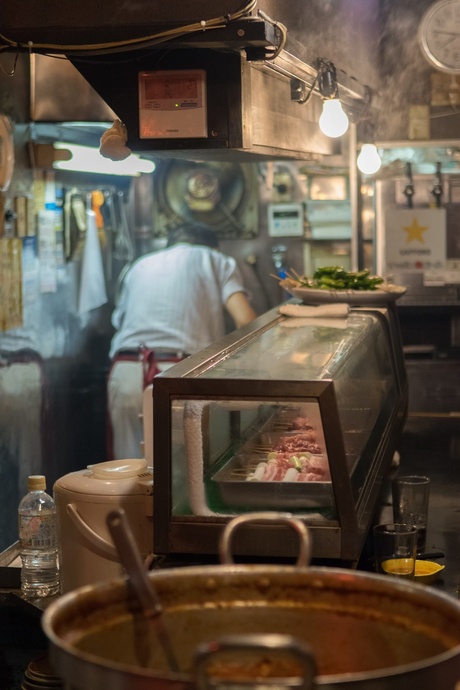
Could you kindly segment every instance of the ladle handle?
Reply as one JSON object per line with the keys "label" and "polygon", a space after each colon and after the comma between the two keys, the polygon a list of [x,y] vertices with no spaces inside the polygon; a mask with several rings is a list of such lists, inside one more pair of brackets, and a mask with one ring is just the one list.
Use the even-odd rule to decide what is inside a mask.
{"label": "ladle handle", "polygon": [[135,542],[125,511],[122,509],[117,509],[112,511],[107,515],[106,522],[114,542],[119,554],[122,565],[127,573],[131,584],[136,594],[140,601],[144,614],[149,617],[155,617],[162,613],[162,607],[154,589],[149,582],[145,568]]}
{"label": "ladle handle", "polygon": [[171,671],[179,673],[179,666],[171,644],[167,630],[161,617],[162,607],[156,591],[148,576],[143,563],[125,512],[121,507],[112,511],[107,515],[106,523],[119,553],[121,562],[128,575],[132,590],[139,600],[144,615],[148,618],[155,621],[156,630]]}

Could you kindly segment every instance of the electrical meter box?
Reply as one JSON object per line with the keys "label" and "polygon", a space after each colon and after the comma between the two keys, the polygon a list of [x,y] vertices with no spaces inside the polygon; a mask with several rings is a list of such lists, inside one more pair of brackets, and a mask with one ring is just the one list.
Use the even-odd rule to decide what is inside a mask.
{"label": "electrical meter box", "polygon": [[206,70],[166,70],[139,72],[139,135],[141,139],[188,138],[207,137]]}

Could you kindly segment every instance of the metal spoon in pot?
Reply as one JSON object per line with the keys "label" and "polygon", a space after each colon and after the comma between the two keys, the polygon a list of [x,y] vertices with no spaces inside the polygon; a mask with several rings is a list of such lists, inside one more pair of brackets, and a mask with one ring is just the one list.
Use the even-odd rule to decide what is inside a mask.
{"label": "metal spoon in pot", "polygon": [[119,555],[121,563],[128,574],[129,582],[140,605],[145,619],[155,622],[155,630],[159,639],[171,671],[179,673],[179,667],[169,637],[168,633],[161,616],[163,609],[155,588],[149,579],[124,510],[120,508],[112,511],[107,515],[106,522]]}

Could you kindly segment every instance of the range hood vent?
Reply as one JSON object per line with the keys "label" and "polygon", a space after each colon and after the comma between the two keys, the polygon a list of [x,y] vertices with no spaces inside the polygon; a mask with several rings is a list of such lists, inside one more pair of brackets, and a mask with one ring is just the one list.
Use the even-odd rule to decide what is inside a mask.
{"label": "range hood vent", "polygon": [[[198,157],[217,160],[236,156],[239,160],[254,158],[294,158],[307,159],[330,155],[335,152],[335,143],[321,133],[317,124],[321,107],[318,99],[312,100],[307,109],[290,100],[290,86],[289,79],[256,62],[249,62],[241,52],[209,49],[176,48],[155,53],[137,52],[127,60],[125,54],[114,57],[109,65],[106,60],[98,63],[80,58],[71,58],[74,65],[126,126],[128,134],[128,146],[134,151],[159,156],[172,155],[194,159]],[[207,119],[205,135],[201,137],[152,139],[141,137],[139,114],[139,72],[155,72],[159,65],[163,73],[193,70],[205,72],[206,78]]]}
{"label": "range hood vent", "polygon": [[[33,37],[32,102],[32,122],[65,122],[78,120],[110,123],[118,117],[127,127],[129,149],[154,157],[179,157],[194,160],[209,159],[214,160],[293,159],[317,161],[340,153],[340,143],[321,134],[318,124],[322,103],[320,98],[314,97],[304,106],[290,99],[292,78],[300,78],[311,85],[317,74],[312,62],[301,60],[286,50],[296,46],[304,53],[304,47],[292,40],[280,43],[280,33],[274,21],[261,12],[256,16],[246,14],[220,27],[174,35],[174,39],[145,47],[129,46],[110,48],[110,43],[122,29],[121,16],[116,12],[96,19],[95,24],[100,31],[97,50],[89,49],[88,40],[94,38],[79,16],[72,29],[63,16],[53,26],[41,20],[33,31],[15,14],[5,34],[20,41]],[[199,134],[150,135],[141,122],[139,74],[176,74],[191,70],[205,75],[206,121]],[[141,0],[140,4],[147,13],[145,23],[141,28],[132,12],[127,17],[125,36],[152,34],[150,38],[167,33],[176,12],[165,10],[164,3],[152,1],[148,6]],[[201,2],[198,10],[195,2],[182,2],[179,24],[195,21],[198,14],[202,17],[230,14],[251,6],[249,2],[223,2]],[[63,29],[61,55],[49,58],[49,48],[44,41],[53,39],[51,27],[60,25]],[[154,25],[152,6],[162,9]],[[346,85],[341,84],[341,98],[348,94]],[[69,48],[69,35],[75,40]]]}
{"label": "range hood vent", "polygon": [[117,116],[112,109],[83,76],[66,58],[55,58],[37,53],[30,56],[30,118],[32,122],[46,122],[55,123],[80,122],[111,123]]}

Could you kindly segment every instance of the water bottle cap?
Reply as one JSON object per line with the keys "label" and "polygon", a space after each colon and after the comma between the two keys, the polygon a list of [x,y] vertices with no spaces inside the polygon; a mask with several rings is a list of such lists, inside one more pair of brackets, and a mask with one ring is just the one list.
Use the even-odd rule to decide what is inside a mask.
{"label": "water bottle cap", "polygon": [[28,490],[33,491],[46,490],[46,479],[44,475],[30,475],[28,478]]}

